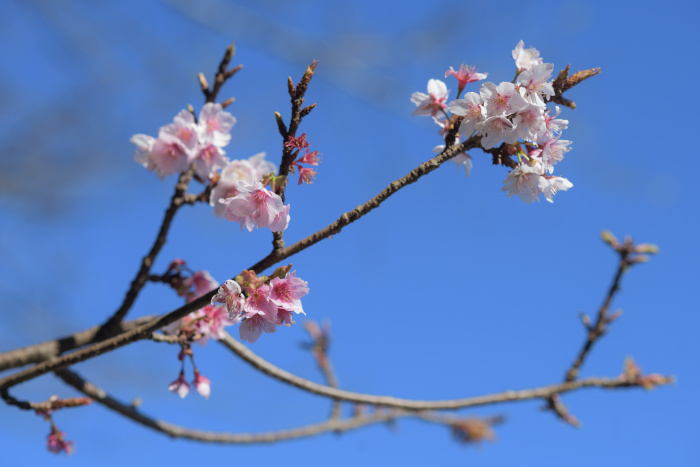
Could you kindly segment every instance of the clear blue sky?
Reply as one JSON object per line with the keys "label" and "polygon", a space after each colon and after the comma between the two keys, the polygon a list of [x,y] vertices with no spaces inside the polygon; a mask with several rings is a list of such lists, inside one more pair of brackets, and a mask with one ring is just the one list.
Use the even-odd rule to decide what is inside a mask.
{"label": "clear blue sky", "polygon": [[[238,118],[227,155],[243,159],[263,150],[277,164],[281,145],[272,114],[279,110],[288,122],[287,75],[298,79],[311,59],[321,60],[307,100],[319,105],[301,128],[324,158],[314,185],[289,188],[292,222],[285,236],[291,243],[330,223],[427,159],[439,139],[429,118],[411,117],[410,95],[453,66],[472,64],[496,82],[513,79],[512,49],[521,38],[559,70],[569,62],[573,70],[601,67],[603,72],[570,92],[579,108],[562,112],[571,123],[563,135],[574,147],[557,169],[575,185],[550,203],[527,205],[500,192],[507,171],[476,150],[471,179],[450,163],[394,196],[377,211],[291,260],[312,291],[303,301],[309,319],[331,321],[334,339],[331,355],[342,386],[348,390],[421,399],[463,397],[557,383],[584,341],[578,313],[595,313],[611,280],[617,258],[598,238],[602,229],[660,245],[661,254],[628,274],[614,306],[625,312],[586,362],[581,376],[618,376],[626,356],[632,355],[645,371],[676,375],[678,383],[652,391],[579,391],[563,400],[584,425],[578,431],[562,424],[533,401],[461,412],[465,415],[505,415],[508,421],[497,428],[498,441],[477,448],[458,445],[444,427],[413,421],[267,446],[216,446],[169,439],[97,406],[58,412],[55,423],[76,443],[76,453],[69,461],[44,449],[48,425],[35,415],[0,405],[0,445],[7,465],[122,465],[223,462],[245,465],[528,465],[690,465],[697,460],[698,417],[698,208],[693,194],[697,99],[695,87],[699,10],[695,2],[511,2],[444,2],[198,1],[54,2],[14,0],[0,6],[0,148],[0,262],[1,350],[68,334],[102,321],[118,304],[154,236],[171,193],[174,177],[162,182],[133,162],[132,134],[153,133],[189,103],[201,106],[196,73],[211,75],[226,46],[235,39],[243,71],[223,89],[222,98],[236,96],[231,112]],[[199,429],[241,432],[265,431],[320,421],[327,415],[330,403],[260,375],[213,343],[195,350],[201,371],[213,380],[210,400],[193,395],[181,400],[166,390],[179,371],[175,347],[143,342],[77,366],[81,374],[126,402],[141,397],[143,411],[153,416]],[[224,281],[267,254],[271,239],[268,231],[242,232],[200,206],[181,210],[154,269],[158,273],[176,256]],[[298,347],[306,334],[300,326],[263,336],[252,349],[277,365],[306,378],[322,381],[310,355]],[[141,295],[128,317],[167,312],[181,303],[167,288],[151,284]],[[14,396],[34,400],[77,394],[49,375],[15,388]]]}

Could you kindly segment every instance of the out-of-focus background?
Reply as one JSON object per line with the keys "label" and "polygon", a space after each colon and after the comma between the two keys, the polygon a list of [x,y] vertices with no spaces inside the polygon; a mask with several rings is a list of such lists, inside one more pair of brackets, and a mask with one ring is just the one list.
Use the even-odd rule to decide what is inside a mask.
{"label": "out-of-focus background", "polygon": [[[285,238],[294,243],[363,202],[425,160],[440,140],[430,118],[412,116],[411,93],[424,92],[429,78],[443,79],[456,96],[456,80],[442,78],[449,66],[474,65],[496,83],[513,79],[512,49],[521,38],[559,70],[570,63],[573,71],[601,66],[603,72],[568,93],[579,107],[561,114],[571,122],[562,136],[574,144],[555,172],[570,179],[575,187],[549,203],[526,205],[500,191],[507,171],[476,150],[470,179],[450,163],[400,192],[359,222],[290,260],[312,291],[303,301],[309,319],[332,322],[331,357],[344,389],[422,399],[463,397],[558,382],[584,341],[579,312],[595,313],[612,278],[616,257],[598,238],[602,229],[660,245],[661,255],[630,271],[613,306],[625,310],[583,366],[582,376],[618,376],[628,355],[646,371],[677,375],[677,384],[655,390],[579,391],[562,399],[584,425],[578,430],[561,423],[535,401],[462,411],[464,415],[508,417],[496,430],[498,441],[474,448],[456,443],[446,428],[412,420],[341,434],[261,446],[217,446],[169,439],[95,405],[56,413],[55,422],[77,444],[70,461],[45,450],[48,425],[35,415],[0,405],[0,443],[6,465],[105,465],[227,462],[242,465],[488,465],[691,465],[696,459],[698,407],[698,211],[694,186],[698,7],[695,2],[499,2],[174,1],[81,1],[7,0],[0,7],[0,261],[1,351],[78,331],[104,320],[117,306],[155,234],[176,178],[160,181],[133,161],[132,134],[152,134],[189,103],[199,110],[203,99],[195,76],[202,70],[210,79],[228,43],[237,41],[234,62],[246,66],[223,90],[220,98],[237,97],[230,110],[237,118],[227,156],[242,159],[264,150],[278,164],[282,146],[272,113],[277,110],[289,121],[288,75],[298,80],[312,59],[320,61],[306,100],[319,103],[301,129],[324,158],[314,185],[289,187],[292,221]],[[142,342],[76,366],[82,375],[126,402],[139,397],[146,414],[199,429],[238,432],[261,432],[316,422],[327,416],[330,402],[268,379],[212,343],[194,350],[201,372],[213,381],[208,401],[193,393],[182,401],[166,389],[179,372],[176,347]],[[269,231],[241,231],[200,205],[181,210],[153,271],[161,272],[178,257],[222,281],[258,261],[270,248]],[[323,381],[311,357],[299,344],[308,338],[300,325],[261,337],[251,348],[277,365],[306,378]],[[182,302],[163,285],[148,285],[128,317],[167,312]],[[52,375],[13,388],[15,397],[34,400],[77,395]]]}

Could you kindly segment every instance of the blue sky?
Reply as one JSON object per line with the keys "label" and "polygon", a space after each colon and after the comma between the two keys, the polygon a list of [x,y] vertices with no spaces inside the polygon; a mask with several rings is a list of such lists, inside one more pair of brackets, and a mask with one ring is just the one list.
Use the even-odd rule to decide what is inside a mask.
{"label": "blue sky", "polygon": [[[455,444],[446,428],[413,421],[267,446],[215,446],[165,438],[98,406],[58,412],[55,423],[76,443],[77,453],[68,460],[45,451],[46,423],[34,415],[1,405],[0,443],[9,464],[111,465],[218,461],[257,466],[283,462],[293,465],[457,465],[692,465],[698,436],[697,369],[698,207],[694,200],[693,145],[698,98],[691,81],[699,72],[694,48],[699,9],[693,2],[636,2],[633,9],[621,2],[341,2],[116,1],[55,3],[36,0],[4,2],[0,9],[1,62],[0,87],[0,304],[3,310],[0,350],[10,349],[77,331],[102,321],[116,308],[156,232],[176,180],[160,181],[135,163],[129,138],[136,133],[153,134],[187,104],[202,106],[196,73],[211,75],[228,43],[237,41],[235,62],[246,65],[220,95],[236,97],[230,157],[243,159],[263,150],[278,164],[281,144],[272,113],[279,110],[288,122],[287,76],[298,79],[312,59],[321,60],[306,100],[319,105],[301,126],[323,159],[315,184],[287,190],[293,220],[285,235],[289,244],[323,227],[429,158],[440,140],[430,119],[412,116],[411,94],[463,62],[475,66],[496,83],[513,79],[512,48],[522,38],[558,70],[570,63],[573,70],[601,67],[603,72],[568,93],[579,107],[562,113],[571,122],[563,136],[574,144],[556,171],[575,185],[550,203],[526,205],[501,193],[506,170],[475,149],[472,176],[467,179],[451,162],[406,188],[359,222],[290,259],[311,290],[303,303],[309,319],[331,321],[334,341],[330,353],[343,389],[421,399],[456,398],[557,383],[584,341],[579,312],[595,314],[613,275],[616,257],[598,238],[602,229],[660,245],[661,254],[628,273],[613,307],[625,311],[584,364],[582,376],[618,376],[626,356],[632,356],[645,371],[676,375],[678,383],[649,392],[585,390],[564,396],[564,402],[584,424],[579,431],[561,423],[534,401],[463,411],[462,415],[505,415],[508,421],[495,429],[499,440],[474,448]],[[265,431],[321,421],[330,403],[267,378],[212,343],[195,350],[199,367],[213,382],[209,401],[192,395],[182,401],[166,390],[179,371],[175,347],[142,342],[76,366],[80,373],[125,402],[139,397],[147,414],[198,429],[239,432]],[[176,256],[224,281],[268,254],[269,231],[242,232],[201,205],[178,212],[169,240],[153,269],[159,273]],[[252,347],[259,355],[300,376],[322,382],[312,359],[298,344],[307,339],[301,325],[263,336]],[[149,285],[138,299],[128,318],[167,312],[181,303],[165,286]],[[16,397],[36,400],[77,394],[49,375],[13,389]],[[446,80],[454,96],[457,83]]]}

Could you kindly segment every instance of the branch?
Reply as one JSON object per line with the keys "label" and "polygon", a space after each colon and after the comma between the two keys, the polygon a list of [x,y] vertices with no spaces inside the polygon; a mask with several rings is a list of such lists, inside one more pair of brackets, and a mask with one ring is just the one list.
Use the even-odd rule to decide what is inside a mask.
{"label": "branch", "polygon": [[[615,314],[609,316],[608,312],[613,299],[620,288],[621,278],[630,265],[640,262],[639,257],[634,255],[640,252],[629,237],[626,238],[624,243],[620,244],[610,233],[604,232],[603,237],[617,252],[620,258],[614,278],[609,288],[605,299],[598,311],[596,322],[593,326],[584,322],[588,331],[586,340],[581,350],[570,368],[567,372],[565,377],[565,381],[573,381],[578,377],[579,371],[592,347],[607,331],[607,325],[617,317]],[[645,248],[646,245],[639,245]]]}
{"label": "branch", "polygon": [[479,146],[481,138],[477,136],[473,136],[467,140],[457,145],[451,146],[436,156],[420,165],[405,176],[393,182],[377,195],[358,207],[341,215],[336,221],[302,240],[288,247],[274,251],[250,268],[258,273],[275,264],[295,254],[328,237],[339,233],[343,228],[367,214],[378,206],[392,195],[405,186],[415,182],[423,176],[433,171],[445,162],[463,152]]}
{"label": "branch", "polygon": [[622,376],[617,378],[590,378],[531,389],[521,390],[512,390],[499,393],[460,399],[430,401],[420,400],[402,399],[389,396],[381,396],[352,392],[323,385],[304,379],[286,371],[268,362],[257,355],[226,333],[223,338],[219,341],[249,364],[258,370],[281,381],[311,393],[343,401],[408,410],[449,410],[488,405],[499,403],[537,399],[546,399],[554,394],[568,392],[584,388],[598,387],[611,389],[633,387],[640,387],[639,384]]}
{"label": "branch", "polygon": [[[0,371],[43,361],[60,354],[93,343],[97,341],[97,336],[102,328],[100,325],[60,338],[5,352],[0,354]],[[154,316],[146,316],[127,322],[120,323],[118,330],[119,334],[133,329],[137,326],[154,319]]]}
{"label": "branch", "polygon": [[[206,442],[230,444],[243,444],[268,443],[312,436],[328,432],[338,432],[347,431],[369,425],[391,421],[401,417],[415,416],[418,414],[403,412],[376,412],[370,415],[365,414],[344,419],[335,419],[320,423],[303,426],[291,429],[255,434],[247,434],[221,433],[195,430],[172,424],[146,416],[132,405],[127,405],[113,398],[100,388],[86,381],[73,371],[64,369],[56,371],[56,375],[68,384],[92,399],[136,422],[174,438],[182,438]],[[438,423],[447,423],[436,419],[431,421]]]}
{"label": "branch", "polygon": [[103,326],[104,329],[100,331],[98,339],[105,335],[113,335],[112,328],[121,322],[133,304],[143,286],[147,283],[151,268],[156,257],[166,242],[168,232],[173,219],[177,211],[184,203],[184,197],[195,170],[194,164],[187,171],[181,173],[169,206],[166,211],[158,234],[148,254],[142,259],[141,266],[134,279],[121,305]]}

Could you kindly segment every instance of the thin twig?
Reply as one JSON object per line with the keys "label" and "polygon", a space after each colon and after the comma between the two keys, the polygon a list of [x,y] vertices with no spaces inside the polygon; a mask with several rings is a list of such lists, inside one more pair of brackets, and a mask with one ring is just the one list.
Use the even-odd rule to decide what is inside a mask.
{"label": "thin twig", "polygon": [[[376,412],[372,414],[356,416],[340,420],[339,419],[283,430],[253,434],[245,433],[241,434],[212,432],[190,429],[152,418],[145,415],[132,405],[125,404],[110,396],[102,389],[86,381],[74,372],[66,369],[56,371],[56,375],[69,385],[96,401],[134,421],[173,438],[182,438],[206,442],[232,444],[244,444],[269,443],[312,436],[330,432],[341,432],[359,428],[372,424],[383,423],[402,417],[418,415],[413,413],[390,411],[392,412]],[[431,421],[438,423],[444,423],[436,419]]]}
{"label": "thin twig", "polygon": [[499,393],[460,399],[431,401],[421,400],[402,399],[389,396],[382,396],[351,392],[319,384],[292,374],[268,362],[257,355],[226,333],[219,341],[249,364],[258,370],[281,381],[311,393],[331,398],[355,403],[389,407],[406,410],[449,410],[507,402],[537,399],[545,399],[556,393],[563,393],[585,388],[597,387],[610,389],[614,388],[639,387],[636,383],[623,377],[613,378],[590,378],[531,389],[521,390],[512,390]]}
{"label": "thin twig", "polygon": [[195,172],[195,168],[193,164],[188,170],[180,174],[177,184],[169,205],[166,211],[158,234],[148,254],[142,259],[140,268],[131,284],[121,305],[107,321],[103,326],[105,335],[110,335],[114,326],[121,322],[133,304],[143,286],[147,283],[151,268],[156,257],[166,242],[168,232],[174,217],[179,208],[184,204],[184,197],[190,182]]}
{"label": "thin twig", "polygon": [[579,371],[591,349],[598,339],[603,336],[606,330],[607,318],[607,314],[611,303],[615,295],[619,290],[622,276],[629,265],[627,261],[628,255],[626,251],[620,254],[620,260],[613,280],[609,288],[605,299],[598,311],[597,317],[595,325],[589,327],[585,342],[579,353],[571,366],[566,373],[565,377],[565,381],[573,381],[578,377]]}

